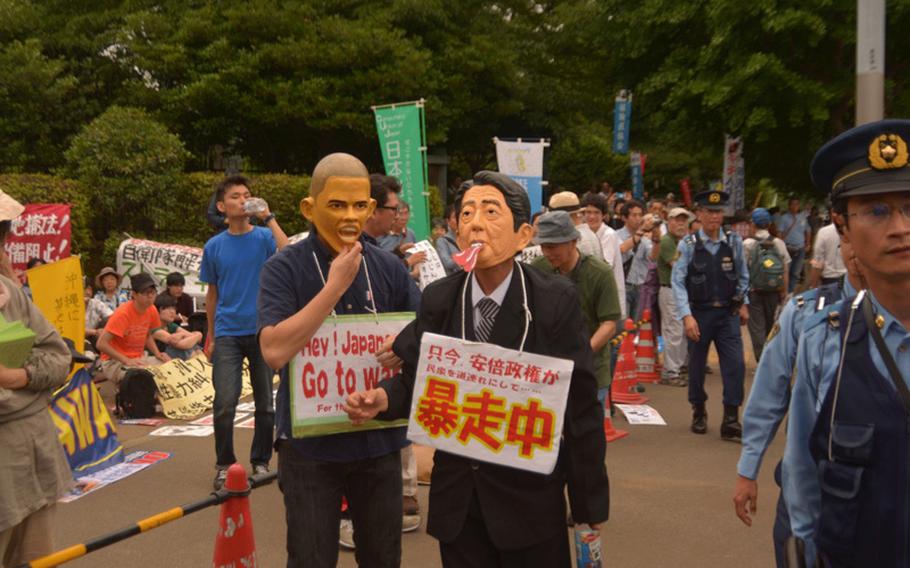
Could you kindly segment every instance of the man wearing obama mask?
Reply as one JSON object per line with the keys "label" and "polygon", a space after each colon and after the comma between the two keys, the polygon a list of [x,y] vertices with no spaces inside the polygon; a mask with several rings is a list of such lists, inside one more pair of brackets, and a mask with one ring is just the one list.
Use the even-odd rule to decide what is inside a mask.
{"label": "man wearing obama mask", "polygon": [[574,362],[564,419],[563,437],[555,470],[547,475],[476,460],[439,450],[435,453],[427,531],[439,540],[443,566],[564,567],[570,566],[564,492],[567,486],[573,520],[597,527],[609,517],[609,489],[606,469],[602,406],[598,405],[593,355],[587,338],[576,291],[568,280],[548,275],[515,261],[513,257],[531,241],[530,204],[524,188],[502,173],[483,171],[474,176],[474,186],[461,189],[456,197],[459,248],[473,252],[475,263],[467,262],[464,271],[436,281],[425,289],[417,319],[400,332],[392,349],[404,362],[401,374],[380,384],[380,388],[351,394],[345,407],[354,424],[376,417],[383,420],[408,417],[422,337],[425,332],[492,344]]}
{"label": "man wearing obama mask", "polygon": [[363,566],[398,567],[401,555],[402,487],[400,451],[407,443],[404,428],[399,427],[292,439],[289,379],[289,362],[302,350],[330,315],[417,311],[420,294],[400,259],[365,241],[360,232],[377,204],[370,196],[370,179],[366,168],[356,157],[338,152],[322,159],[313,171],[310,195],[301,201],[301,212],[314,226],[308,238],[280,251],[267,262],[262,270],[259,300],[259,340],[263,356],[271,369],[280,369],[281,380],[276,401],[277,448],[279,481],[286,508],[288,567],[334,567],[337,563],[342,495],[347,498],[353,524],[357,563]]}

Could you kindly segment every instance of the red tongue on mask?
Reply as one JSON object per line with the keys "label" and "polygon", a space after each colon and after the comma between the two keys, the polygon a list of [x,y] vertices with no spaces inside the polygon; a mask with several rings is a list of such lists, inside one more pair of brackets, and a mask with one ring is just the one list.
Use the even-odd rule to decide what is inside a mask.
{"label": "red tongue on mask", "polygon": [[479,253],[483,245],[481,244],[475,244],[468,248],[452,255],[452,258],[455,263],[462,267],[465,272],[471,272],[475,267]]}

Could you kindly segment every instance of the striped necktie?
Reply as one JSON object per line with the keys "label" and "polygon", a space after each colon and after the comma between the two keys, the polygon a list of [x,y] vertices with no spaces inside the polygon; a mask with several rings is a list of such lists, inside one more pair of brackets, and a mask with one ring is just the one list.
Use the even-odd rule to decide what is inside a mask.
{"label": "striped necktie", "polygon": [[493,300],[489,298],[484,298],[479,301],[477,306],[480,313],[480,319],[475,324],[475,334],[479,342],[487,342],[491,334],[495,319],[500,308],[498,304]]}

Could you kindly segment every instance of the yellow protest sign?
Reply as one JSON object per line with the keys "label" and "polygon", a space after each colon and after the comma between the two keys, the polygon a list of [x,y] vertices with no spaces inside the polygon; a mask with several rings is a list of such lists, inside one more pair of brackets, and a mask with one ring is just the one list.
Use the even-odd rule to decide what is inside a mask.
{"label": "yellow protest sign", "polygon": [[31,289],[34,303],[61,335],[72,340],[79,351],[84,344],[85,322],[85,311],[82,267],[78,256],[73,256],[52,263],[39,266],[27,271],[29,285]]}
{"label": "yellow protest sign", "polygon": [[[186,420],[194,418],[212,409],[215,392],[212,380],[212,365],[202,353],[188,360],[174,359],[166,363],[148,368],[153,374],[159,391],[159,397],[164,413],[168,418]],[[242,376],[241,398],[252,393],[248,363],[244,361]]]}

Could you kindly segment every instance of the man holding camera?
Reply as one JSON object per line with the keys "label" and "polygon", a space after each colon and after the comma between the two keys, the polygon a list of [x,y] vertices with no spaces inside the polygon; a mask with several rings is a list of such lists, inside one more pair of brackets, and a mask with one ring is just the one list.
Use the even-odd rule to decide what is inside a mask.
{"label": "man holding camera", "polygon": [[703,224],[700,230],[682,240],[678,246],[678,260],[672,265],[671,284],[677,307],[677,317],[683,321],[685,333],[689,340],[689,379],[688,396],[693,408],[692,431],[697,434],[707,433],[706,393],[704,389],[704,377],[709,347],[712,340],[719,355],[723,386],[724,413],[721,428],[721,439],[740,442],[742,437],[742,427],[739,421],[738,412],[743,400],[745,366],[740,326],[748,322],[747,297],[749,275],[744,258],[742,238],[734,233],[726,234],[720,229],[729,194],[719,191],[704,191],[695,196],[698,219]]}

